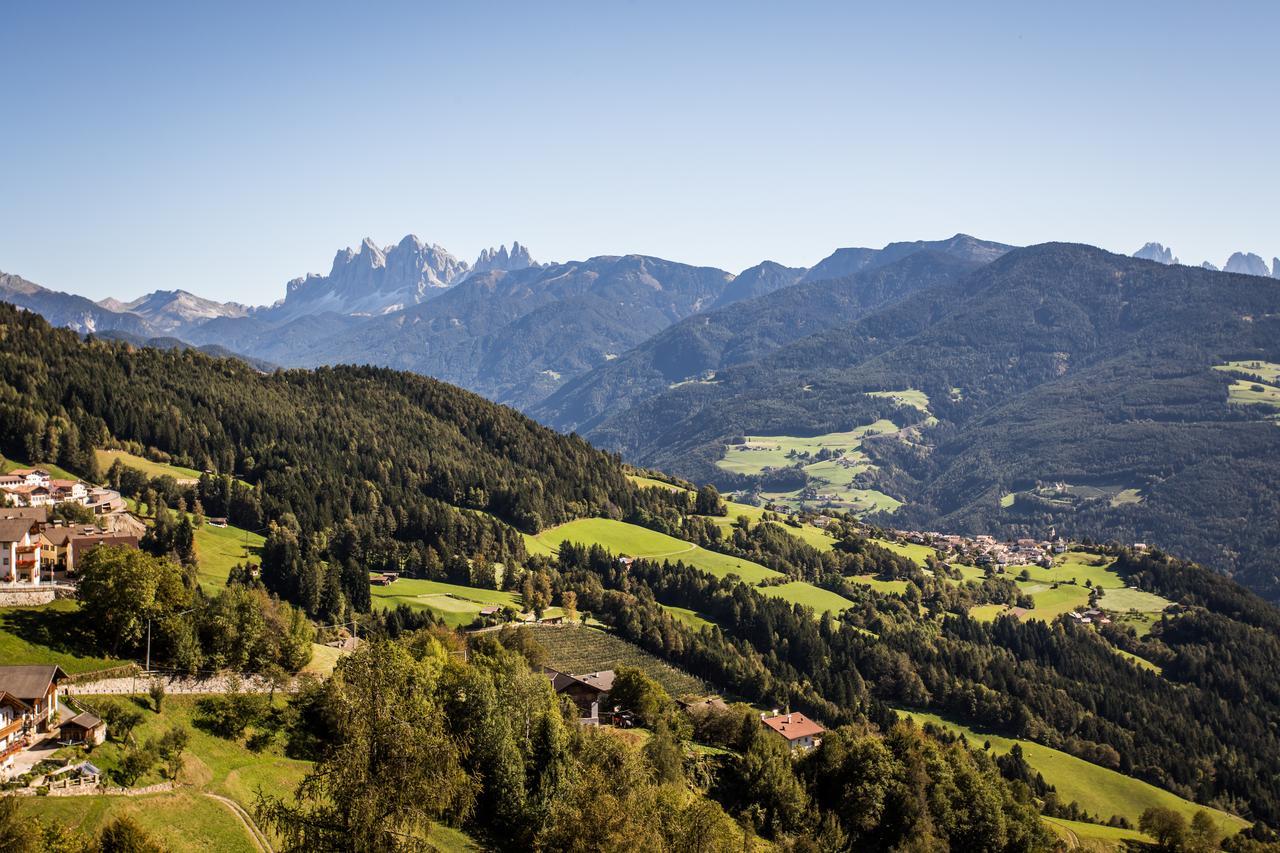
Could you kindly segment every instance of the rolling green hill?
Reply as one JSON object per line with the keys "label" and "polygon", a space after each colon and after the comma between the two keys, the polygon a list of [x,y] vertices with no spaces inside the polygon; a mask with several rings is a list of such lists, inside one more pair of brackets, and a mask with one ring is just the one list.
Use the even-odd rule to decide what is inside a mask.
{"label": "rolling green hill", "polygon": [[[901,712],[923,723],[928,722],[964,735],[973,746],[981,747],[988,743],[994,751],[1001,754],[1009,751],[1016,742],[1021,746],[1026,761],[1057,789],[1060,800],[1065,803],[1076,801],[1087,811],[1105,820],[1114,815],[1125,816],[1135,827],[1144,809],[1157,806],[1173,809],[1189,820],[1194,813],[1204,807],[1146,783],[1051,748],[1029,741],[982,733],[931,714],[914,711]],[[1247,826],[1247,822],[1234,815],[1216,810],[1209,810],[1223,832],[1235,832]]]}

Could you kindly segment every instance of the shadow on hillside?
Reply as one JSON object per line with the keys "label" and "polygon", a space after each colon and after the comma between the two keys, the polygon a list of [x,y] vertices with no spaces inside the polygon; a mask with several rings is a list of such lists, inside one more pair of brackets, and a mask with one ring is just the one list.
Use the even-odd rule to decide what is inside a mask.
{"label": "shadow on hillside", "polygon": [[0,614],[0,628],[29,643],[45,647],[57,652],[83,657],[104,657],[92,635],[87,631],[76,611],[57,610],[46,608],[19,608]]}

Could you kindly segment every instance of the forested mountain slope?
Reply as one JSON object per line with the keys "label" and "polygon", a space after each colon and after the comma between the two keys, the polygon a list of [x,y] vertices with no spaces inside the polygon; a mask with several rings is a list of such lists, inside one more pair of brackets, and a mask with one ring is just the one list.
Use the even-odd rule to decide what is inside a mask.
{"label": "forested mountain slope", "polygon": [[[261,575],[268,588],[329,622],[370,608],[369,571],[391,570],[418,577],[459,574],[478,585],[481,567],[501,562],[506,580],[536,577],[551,600],[573,590],[582,607],[634,641],[732,692],[772,706],[788,704],[867,737],[869,722],[889,729],[892,705],[928,708],[1052,746],[1198,799],[1273,822],[1280,818],[1280,793],[1266,769],[1276,750],[1274,668],[1277,621],[1274,609],[1227,581],[1162,557],[1117,553],[1117,570],[1133,583],[1179,600],[1187,614],[1152,626],[1149,639],[1098,634],[1066,623],[1000,619],[988,626],[966,616],[969,608],[1011,594],[1007,579],[967,583],[912,567],[850,524],[837,524],[821,552],[767,520],[719,527],[702,513],[717,511],[717,495],[635,486],[617,459],[462,390],[419,376],[370,367],[257,373],[236,360],[214,360],[196,351],[162,351],[82,338],[10,306],[0,306],[0,452],[93,474],[95,448],[114,438],[156,447],[181,465],[231,474],[251,484],[229,513],[244,528],[267,528]],[[729,574],[720,577],[677,563],[637,560],[629,568],[601,548],[563,544],[554,556],[529,556],[522,535],[587,514],[626,519],[767,562],[786,578],[820,584],[856,603],[828,620]],[[1000,767],[1012,787],[991,784],[1024,824],[1035,778]],[[1159,659],[1169,675],[1139,677],[1111,643]],[[851,584],[848,577],[869,572],[905,576],[901,595]],[[706,614],[715,627],[694,628],[674,620],[662,603]],[[895,830],[877,818],[848,831],[871,833],[920,829],[906,810],[907,823]],[[799,812],[773,832],[801,831],[812,823]]]}
{"label": "forested mountain slope", "polygon": [[[870,464],[860,481],[905,502],[894,523],[975,531],[1044,532],[1053,527],[1072,534],[1157,541],[1236,575],[1271,598],[1280,594],[1275,555],[1280,552],[1280,433],[1275,418],[1280,398],[1266,366],[1280,362],[1280,286],[1273,280],[1155,264],[1076,245],[1050,244],[1013,251],[956,283],[922,290],[862,319],[793,342],[756,361],[717,370],[714,383],[688,383],[610,413],[584,434],[632,460],[729,486],[750,487],[753,481],[716,467],[729,439],[743,435],[811,435],[849,429],[885,417],[917,429],[865,440],[862,449]],[[866,392],[923,391],[928,412]],[[1253,379],[1221,369],[1233,362],[1259,366]]]}
{"label": "forested mountain slope", "polygon": [[[54,462],[87,475],[96,470],[92,449],[114,439],[162,449],[179,465],[233,475],[255,485],[253,505],[242,509],[241,525],[252,530],[276,522],[284,576],[277,579],[277,588],[315,613],[341,611],[343,602],[368,609],[368,568],[417,565],[434,554],[477,555],[500,561],[524,556],[518,528],[527,531],[625,504],[636,492],[615,460],[578,439],[559,435],[509,409],[433,379],[376,368],[340,368],[260,374],[237,360],[215,360],[195,351],[140,349],[110,341],[82,341],[73,331],[50,328],[39,316],[0,304],[0,451],[15,457]],[[352,534],[341,542],[327,538],[346,523]]]}
{"label": "forested mountain slope", "polygon": [[573,380],[529,411],[534,417],[563,431],[588,432],[612,414],[684,383],[699,384],[718,382],[720,369],[757,360],[784,345],[830,327],[846,324],[911,293],[955,281],[977,267],[978,263],[928,248],[880,268],[838,278],[797,285],[723,309],[696,315],[665,330],[618,358]]}

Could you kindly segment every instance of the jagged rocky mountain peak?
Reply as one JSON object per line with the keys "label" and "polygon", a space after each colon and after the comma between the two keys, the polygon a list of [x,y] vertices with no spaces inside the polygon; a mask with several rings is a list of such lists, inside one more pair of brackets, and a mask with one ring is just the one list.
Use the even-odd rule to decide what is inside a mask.
{"label": "jagged rocky mountain peak", "polygon": [[1235,273],[1266,277],[1270,277],[1271,273],[1262,257],[1253,253],[1236,252],[1231,255],[1224,267],[1224,271]]}
{"label": "jagged rocky mountain peak", "polygon": [[1168,265],[1178,263],[1178,259],[1173,253],[1171,249],[1158,242],[1149,242],[1131,255],[1136,258],[1149,260]]}
{"label": "jagged rocky mountain peak", "polygon": [[504,243],[496,249],[488,248],[482,250],[472,268],[473,272],[502,271],[515,271],[537,266],[528,249],[515,240],[509,251]]}

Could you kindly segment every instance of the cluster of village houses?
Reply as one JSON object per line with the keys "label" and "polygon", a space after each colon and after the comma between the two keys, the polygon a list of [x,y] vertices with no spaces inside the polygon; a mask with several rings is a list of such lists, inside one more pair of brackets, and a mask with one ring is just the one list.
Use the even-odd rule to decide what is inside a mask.
{"label": "cluster of village houses", "polygon": [[[626,728],[635,724],[634,714],[618,705],[610,706],[609,700],[615,679],[614,669],[576,675],[545,667],[544,674],[549,678],[556,693],[570,698],[580,711],[580,724],[587,726],[610,725]],[[761,724],[765,730],[779,737],[793,750],[804,750],[820,745],[825,728],[800,712],[774,713],[760,714]],[[727,704],[718,696],[690,701],[680,700],[679,705],[691,714],[701,710],[727,710]]]}
{"label": "cluster of village houses", "polygon": [[909,542],[930,547],[942,554],[945,559],[970,562],[978,567],[990,567],[1000,572],[1011,566],[1039,565],[1047,568],[1051,566],[1054,556],[1064,553],[1068,550],[1068,542],[1056,536],[1046,541],[1028,538],[1007,541],[1002,541],[988,535],[970,537],[932,532],[901,531],[903,538]]}
{"label": "cluster of village houses", "polygon": [[[89,550],[103,544],[137,547],[143,530],[140,523],[119,523],[127,519],[115,511],[124,508],[117,492],[89,487],[82,482],[50,478],[49,472],[37,468],[17,470],[0,476],[0,535],[0,585],[30,585],[62,579],[74,575],[76,562]],[[112,513],[112,530],[104,530],[95,525],[73,524],[51,517],[51,508],[67,501],[93,508],[96,514]]]}

